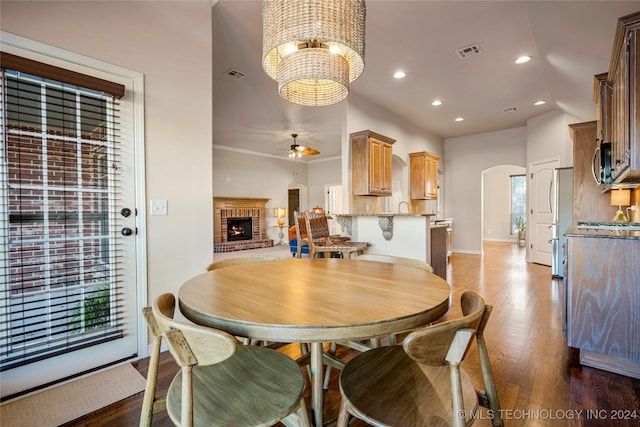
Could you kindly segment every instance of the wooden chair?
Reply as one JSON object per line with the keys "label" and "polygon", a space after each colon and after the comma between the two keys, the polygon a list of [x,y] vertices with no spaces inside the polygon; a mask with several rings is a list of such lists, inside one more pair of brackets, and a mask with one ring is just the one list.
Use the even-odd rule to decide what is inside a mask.
{"label": "wooden chair", "polygon": [[231,258],[214,261],[207,266],[206,270],[209,271],[229,266],[247,263],[280,260],[280,258],[276,256],[270,255],[255,255],[257,256],[252,256]]}
{"label": "wooden chair", "polygon": [[366,242],[358,242],[339,240],[341,241],[332,241],[330,237],[327,217],[324,213],[320,213],[305,211],[304,214],[307,236],[308,234],[309,254],[310,258],[314,258],[317,254],[332,253],[339,253],[342,258],[349,257],[353,254],[363,254],[368,245]]}
{"label": "wooden chair", "polygon": [[[402,345],[377,348],[358,355],[346,364],[340,376],[340,386],[342,402],[336,427],[346,427],[350,414],[375,426],[449,426],[460,427],[471,424],[479,403],[489,408],[493,426],[504,426],[500,413],[500,408],[483,334],[491,309],[477,293],[469,291],[463,294],[461,300],[463,314],[462,318],[428,326],[413,332],[406,337]],[[476,391],[470,379],[460,366],[474,337],[476,339],[485,391]]]}
{"label": "wooden chair", "polygon": [[183,427],[200,426],[271,426],[287,417],[296,415],[301,426],[311,427],[303,397],[305,378],[299,366],[287,356],[274,350],[256,346],[243,346],[238,344],[234,337],[220,330],[181,322],[174,320],[175,298],[171,293],[160,295],[151,308],[147,307],[142,312],[154,337],[140,422],[140,426],[150,426],[154,409],[158,362],[161,343],[164,337],[168,348],[180,368],[170,385],[166,399],[166,409],[172,422]]}
{"label": "wooden chair", "polygon": [[297,249],[295,257],[301,258],[303,249],[306,245],[307,251],[309,250],[308,243],[308,238],[307,234],[305,217],[303,212],[294,211],[294,221],[296,232],[296,245]]}

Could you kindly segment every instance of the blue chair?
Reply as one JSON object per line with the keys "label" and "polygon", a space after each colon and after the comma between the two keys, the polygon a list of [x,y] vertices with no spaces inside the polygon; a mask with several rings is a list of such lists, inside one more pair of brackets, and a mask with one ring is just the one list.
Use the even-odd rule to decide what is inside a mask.
{"label": "blue chair", "polygon": [[[295,225],[289,228],[289,241],[290,251],[293,257],[301,257],[303,253],[309,255],[309,248],[308,244],[304,243],[301,238],[298,237],[297,228]],[[298,253],[298,244],[299,238],[302,242],[300,253]]]}

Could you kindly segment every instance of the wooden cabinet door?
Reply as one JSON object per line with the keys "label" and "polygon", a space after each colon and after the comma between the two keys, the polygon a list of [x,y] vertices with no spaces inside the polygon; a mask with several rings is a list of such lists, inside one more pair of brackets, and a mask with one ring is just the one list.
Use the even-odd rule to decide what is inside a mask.
{"label": "wooden cabinet door", "polygon": [[568,237],[567,316],[567,342],[569,346],[629,361],[635,364],[640,364],[640,318],[637,314],[640,309],[640,289],[637,285],[640,269],[637,261],[640,256],[638,240],[610,237],[584,237]]}
{"label": "wooden cabinet door", "polygon": [[638,36],[640,29],[640,12],[619,19],[608,76],[609,82],[612,87],[611,98],[611,133],[612,153],[611,157],[612,169],[612,178],[615,183],[640,182],[640,80],[638,62],[640,51]]}
{"label": "wooden cabinet door", "polygon": [[610,198],[608,193],[603,193],[599,185],[593,177],[592,166],[595,151],[599,144],[596,133],[596,121],[569,125],[573,142],[573,163],[574,167],[573,182],[573,208],[572,229],[576,230],[578,221],[589,222],[605,222],[612,220],[614,212],[610,206]]}
{"label": "wooden cabinet door", "polygon": [[392,185],[392,146],[388,144],[382,144],[382,157],[383,159],[381,172],[382,178],[382,191],[386,194],[391,195]]}
{"label": "wooden cabinet door", "polygon": [[611,79],[612,89],[612,111],[613,115],[611,136],[612,148],[612,179],[615,181],[629,166],[629,159],[627,155],[630,143],[629,132],[629,93],[628,54],[623,53],[617,57],[617,65]]}
{"label": "wooden cabinet door", "polygon": [[369,143],[370,155],[369,174],[370,182],[369,191],[372,193],[383,193],[384,189],[384,172],[383,170],[385,161],[384,156],[384,144],[381,142],[371,138]]}
{"label": "wooden cabinet door", "polygon": [[438,177],[438,161],[428,156],[424,160],[425,176],[425,181],[424,188],[425,198],[433,200],[437,199]]}
{"label": "wooden cabinet door", "polygon": [[611,117],[612,87],[608,79],[608,73],[603,73],[595,76],[594,89],[594,99],[596,103],[597,138],[599,139],[599,142],[611,142]]}
{"label": "wooden cabinet door", "polygon": [[438,163],[439,157],[427,152],[421,152],[417,153],[410,153],[410,194],[412,199],[431,200],[437,199],[438,179]]}
{"label": "wooden cabinet door", "polygon": [[392,145],[395,140],[370,131],[361,131],[350,135],[351,139],[352,153],[352,187],[354,195],[390,196],[392,192]]}

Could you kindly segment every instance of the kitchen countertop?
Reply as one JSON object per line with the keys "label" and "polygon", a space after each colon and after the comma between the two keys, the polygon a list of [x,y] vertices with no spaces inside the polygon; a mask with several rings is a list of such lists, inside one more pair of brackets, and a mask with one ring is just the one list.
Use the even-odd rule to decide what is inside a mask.
{"label": "kitchen countertop", "polygon": [[429,213],[421,213],[395,212],[381,212],[379,213],[361,213],[339,214],[334,214],[330,213],[329,216],[349,216],[347,217],[356,216],[408,216],[412,217],[431,216],[435,216],[435,214]]}
{"label": "kitchen countertop", "polygon": [[640,240],[640,231],[622,231],[618,232],[611,230],[597,230],[589,231],[588,230],[575,232],[566,233],[563,235],[567,237],[578,238],[602,238],[621,239]]}
{"label": "kitchen countertop", "polygon": [[625,223],[599,222],[578,222],[577,231],[570,233],[566,233],[565,236],[570,237],[586,237],[609,238],[640,239],[640,223]]}

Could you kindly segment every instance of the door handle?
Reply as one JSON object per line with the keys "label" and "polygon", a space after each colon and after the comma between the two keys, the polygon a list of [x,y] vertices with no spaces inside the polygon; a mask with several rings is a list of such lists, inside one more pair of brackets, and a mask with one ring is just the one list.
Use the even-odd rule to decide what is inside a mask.
{"label": "door handle", "polygon": [[596,183],[599,185],[601,184],[600,180],[597,178],[595,168],[595,163],[597,156],[600,151],[600,146],[596,147],[592,161],[592,165],[591,172],[592,170],[592,175]]}
{"label": "door handle", "polygon": [[123,228],[122,227],[121,234],[124,236],[129,236],[133,234],[133,230],[131,228],[127,227]]}

